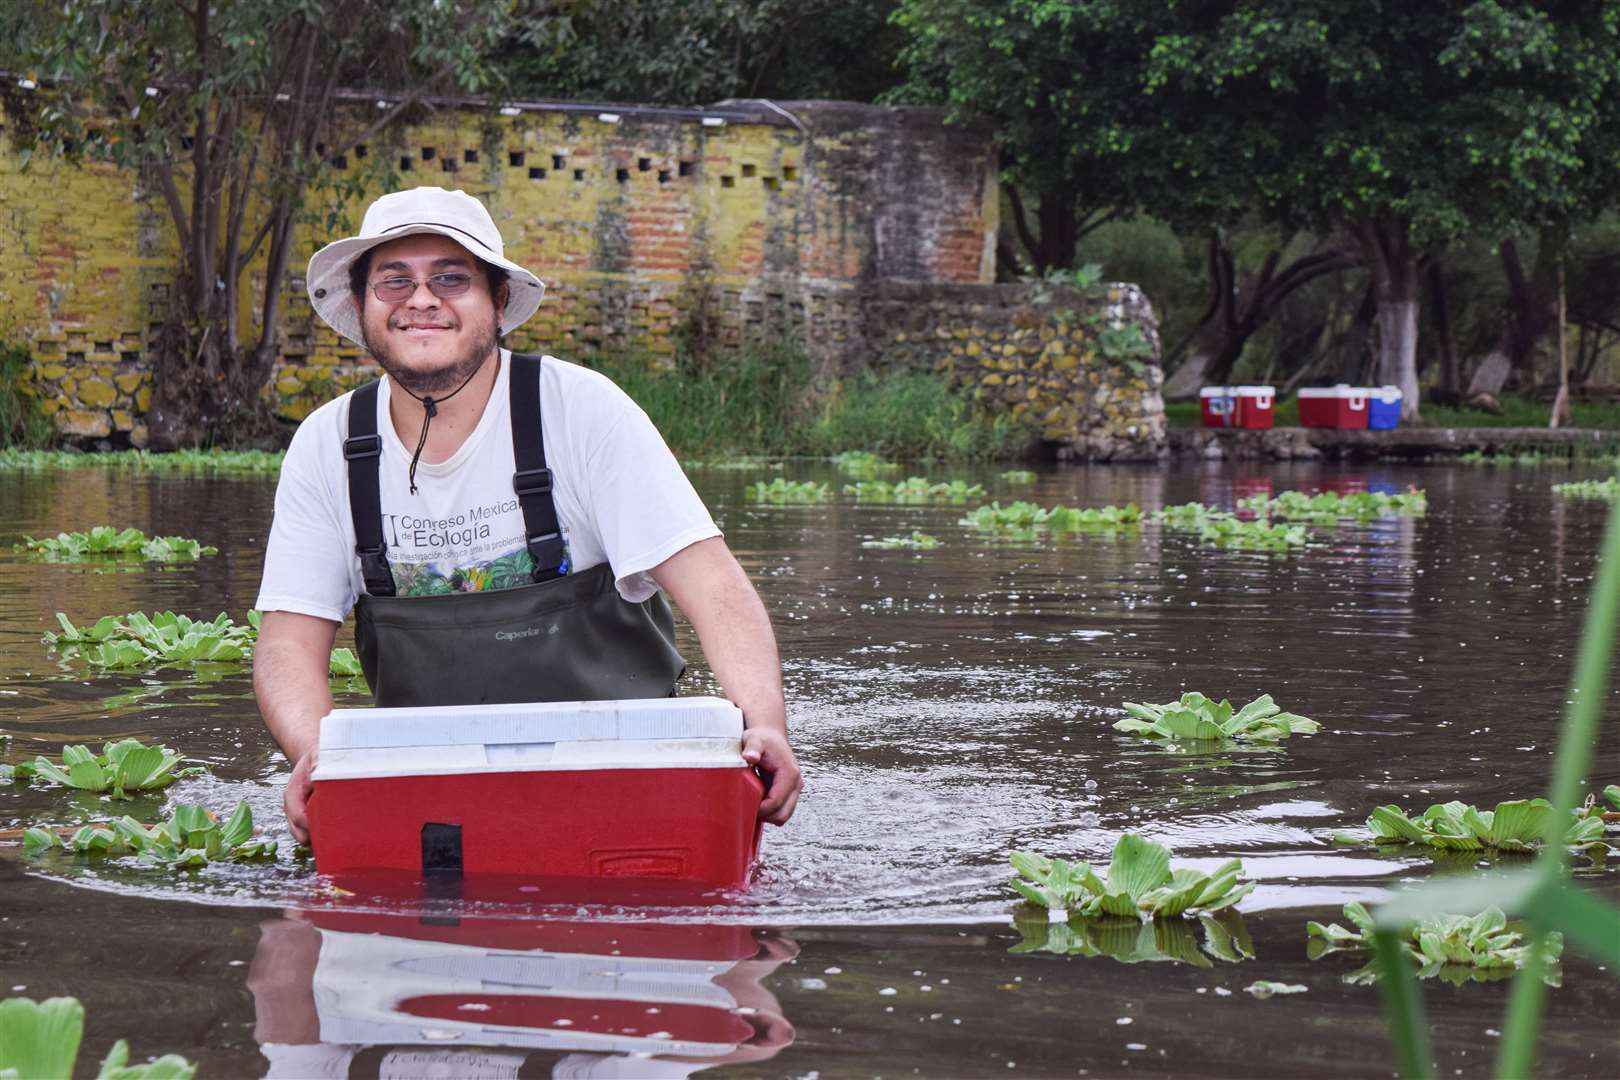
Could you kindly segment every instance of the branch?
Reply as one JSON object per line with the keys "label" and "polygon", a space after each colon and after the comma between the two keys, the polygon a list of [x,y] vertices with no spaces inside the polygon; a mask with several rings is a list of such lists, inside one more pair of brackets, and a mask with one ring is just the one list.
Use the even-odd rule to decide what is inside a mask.
{"label": "branch", "polygon": [[1013,213],[1013,222],[1019,239],[1029,254],[1037,272],[1045,271],[1044,262],[1041,249],[1029,226],[1023,201],[1016,185],[1010,183],[1004,185]]}
{"label": "branch", "polygon": [[1113,207],[1094,220],[1090,220],[1090,216],[1097,211],[1088,210],[1080,216],[1081,224],[1077,230],[1076,237],[1077,242],[1100,227],[1120,218],[1124,215],[1126,209],[1119,207]]}
{"label": "branch", "polygon": [[161,162],[154,165],[160,188],[176,228],[181,250],[188,252],[191,247],[190,230],[174,177],[172,164]]}

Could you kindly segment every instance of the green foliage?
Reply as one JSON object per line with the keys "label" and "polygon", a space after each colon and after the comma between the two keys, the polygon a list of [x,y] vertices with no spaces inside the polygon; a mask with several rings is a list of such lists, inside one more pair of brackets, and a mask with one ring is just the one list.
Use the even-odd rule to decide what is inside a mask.
{"label": "green foliage", "polygon": [[50,418],[42,412],[29,380],[31,371],[27,349],[20,345],[0,345],[0,448],[36,449],[49,445],[55,434]]}
{"label": "green foliage", "polygon": [[803,436],[806,453],[824,454],[855,445],[870,448],[889,458],[959,462],[1021,459],[1038,438],[1032,421],[991,412],[974,402],[966,390],[955,388],[943,374],[890,368],[869,371],[825,385],[818,415]]}
{"label": "green foliage", "polygon": [[163,453],[134,450],[88,453],[61,451],[0,449],[0,471],[52,471],[77,468],[114,468],[157,473],[227,473],[278,474],[285,453],[250,450],[232,451],[219,449],[203,450],[185,450]]}
{"label": "green foliage", "polygon": [[345,647],[339,647],[332,650],[329,662],[329,673],[334,676],[347,677],[358,677],[363,676],[363,671],[359,660],[352,650]]}
{"label": "green foliage", "polygon": [[1025,485],[1035,483],[1038,474],[1030,470],[1018,469],[1005,471],[1000,474],[1000,478],[1006,483],[1016,485]]}
{"label": "green foliage", "polygon": [[981,484],[969,484],[960,480],[945,482],[933,482],[923,477],[914,476],[896,483],[878,480],[861,481],[843,486],[843,494],[853,496],[857,501],[888,502],[904,504],[945,503],[962,503],[971,498],[981,498],[987,493]]}
{"label": "green foliage", "polygon": [[194,561],[205,555],[216,555],[219,549],[188,538],[174,536],[149,538],[140,529],[128,528],[119,530],[109,526],[95,526],[88,532],[58,533],[56,537],[37,540],[27,536],[19,548],[43,555],[47,560],[60,562],[79,561],[95,556],[136,556],[147,561]]}
{"label": "green foliage", "polygon": [[1150,520],[1176,530],[1196,532],[1202,541],[1213,546],[1227,549],[1283,553],[1306,545],[1311,537],[1308,530],[1302,525],[1272,524],[1265,519],[1243,520],[1233,514],[1216,510],[1199,503],[1188,503],[1169,507],[1154,512]]}
{"label": "green foliage", "polygon": [[1009,859],[1020,876],[1008,884],[1026,900],[1041,908],[1069,911],[1087,917],[1112,916],[1136,918],[1175,917],[1197,910],[1213,912],[1233,905],[1254,889],[1254,882],[1237,885],[1242,871],[1241,860],[1229,860],[1210,874],[1186,868],[1170,870],[1171,849],[1136,834],[1126,833],[1115,843],[1106,879],[1100,878],[1089,864],[1054,860],[1028,851],[1014,851]]}
{"label": "green foliage", "polygon": [[[0,1001],[0,1080],[72,1080],[84,1028],[84,1009],[76,998],[52,998],[39,1003],[26,998],[11,998]],[[101,1064],[96,1080],[191,1080],[196,1068],[179,1055],[166,1055],[149,1063],[130,1065],[128,1044],[118,1039]]]}
{"label": "green foliage", "polygon": [[940,543],[937,538],[919,531],[915,531],[906,537],[886,537],[861,543],[863,548],[929,550],[939,547]]}
{"label": "green foliage", "polygon": [[1555,494],[1568,498],[1611,501],[1620,500],[1620,479],[1608,478],[1603,480],[1574,482],[1555,484],[1552,489]]}
{"label": "green foliage", "polygon": [[849,450],[833,455],[831,459],[840,471],[857,480],[874,480],[878,474],[898,470],[898,464],[885,461],[876,454],[869,451],[859,451]]}
{"label": "green foliage", "polygon": [[[1427,425],[1446,427],[1522,427],[1546,429],[1550,418],[1552,403],[1516,393],[1505,393],[1499,396],[1499,410],[1488,410],[1460,405],[1442,405],[1424,404],[1424,415]],[[1610,402],[1576,400],[1571,401],[1571,427],[1610,430],[1620,428],[1620,409]]]}
{"label": "green foliage", "polygon": [[[1254,948],[1241,917],[1229,908],[1215,914],[1200,914],[1196,923],[1184,918],[1126,919],[1111,917],[1091,918],[1075,915],[1054,923],[1046,912],[1021,904],[1012,917],[1021,941],[1007,950],[1012,954],[1045,953],[1094,957],[1107,957],[1127,964],[1164,961],[1189,964],[1201,968],[1213,968],[1212,959],[1234,964],[1254,958]],[[1204,931],[1202,950],[1195,934],[1195,925]]]}
{"label": "green foliage", "polygon": [[1245,991],[1258,999],[1264,1000],[1274,996],[1304,993],[1308,991],[1308,987],[1302,984],[1288,984],[1276,981],[1264,980],[1259,980],[1245,987]]}
{"label": "green foliage", "polygon": [[136,739],[129,738],[105,744],[100,755],[93,754],[84,744],[64,746],[60,766],[43,756],[14,767],[11,778],[14,782],[36,778],[90,792],[109,792],[114,799],[129,799],[128,792],[161,790],[176,780],[205,772],[201,767],[177,768],[182,759],[178,752],[164,746],[146,746]]}
{"label": "green foliage", "polygon": [[830,495],[828,484],[811,481],[790,481],[778,476],[768,483],[758,481],[749,489],[751,497],[755,502],[779,504],[802,504],[826,502]]}
{"label": "green foliage", "polygon": [[1290,520],[1306,520],[1319,524],[1332,524],[1346,518],[1364,521],[1384,515],[1421,516],[1427,512],[1426,493],[1414,487],[1403,493],[1356,492],[1345,494],[1330,491],[1308,494],[1297,491],[1285,491],[1269,497],[1263,494],[1241,500],[1239,506],[1263,518]]}
{"label": "green foliage", "polygon": [[[69,659],[81,659],[94,667],[111,670],[146,670],[172,663],[245,663],[250,657],[260,629],[260,612],[249,610],[246,624],[237,624],[223,611],[209,622],[166,611],[150,615],[136,611],[123,616],[102,616],[95,623],[77,627],[62,611],[55,614],[62,631],[45,633],[43,641]],[[358,661],[348,648],[337,648],[332,651],[329,666],[332,675],[352,676],[361,674]]]}
{"label": "green foliage", "polygon": [[1321,728],[1316,721],[1280,710],[1270,695],[1263,695],[1235,712],[1228,699],[1216,702],[1200,693],[1188,692],[1177,701],[1161,705],[1147,705],[1127,702],[1123,706],[1129,716],[1114,723],[1114,729],[1152,739],[1164,739],[1180,742],[1224,742],[1229,740],[1273,744],[1294,734],[1316,734]]}
{"label": "green foliage", "polygon": [[278,847],[277,842],[254,837],[252,812],[246,802],[241,800],[223,825],[211,812],[199,804],[178,804],[168,818],[149,828],[127,815],[102,825],[84,825],[67,836],[42,828],[29,829],[25,835],[25,852],[35,857],[54,851],[115,857],[133,855],[143,864],[180,869],[204,866],[211,862],[243,862],[275,860]]}
{"label": "green foliage", "polygon": [[[1500,802],[1493,811],[1456,801],[1433,805],[1414,819],[1393,804],[1376,807],[1365,822],[1374,842],[1381,844],[1414,844],[1448,850],[1472,851],[1531,852],[1543,845],[1553,807],[1546,799],[1535,799]],[[1567,843],[1578,846],[1603,843],[1604,825],[1601,818],[1572,812],[1572,823],[1566,834]],[[1346,834],[1345,840],[1357,841]]]}
{"label": "green foliage", "polygon": [[[1523,934],[1509,929],[1505,914],[1492,906],[1473,916],[1430,914],[1414,922],[1402,944],[1405,952],[1419,965],[1419,978],[1437,977],[1455,984],[1507,977],[1526,963],[1529,947],[1521,943]],[[1345,905],[1342,912],[1354,929],[1332,923],[1325,925],[1313,921],[1307,922],[1308,954],[1312,960],[1338,952],[1366,953],[1373,948],[1374,921],[1365,907],[1356,901]],[[1380,973],[1373,962],[1344,977],[1351,984],[1376,983]],[[1555,959],[1562,951],[1562,935],[1549,934],[1548,959]],[[1550,966],[1544,976],[1550,985],[1559,985],[1558,969]]]}
{"label": "green foliage", "polygon": [[1017,500],[1004,508],[999,502],[979,507],[960,520],[957,524],[988,531],[1008,531],[1018,534],[1033,535],[1037,530],[1068,531],[1116,531],[1138,527],[1142,517],[1141,509],[1134,504],[1079,509],[1062,506],[1043,508],[1036,504]]}

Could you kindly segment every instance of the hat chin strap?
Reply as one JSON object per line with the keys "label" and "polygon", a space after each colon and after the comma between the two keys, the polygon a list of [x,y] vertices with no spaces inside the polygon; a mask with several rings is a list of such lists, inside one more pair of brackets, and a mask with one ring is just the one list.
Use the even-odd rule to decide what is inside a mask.
{"label": "hat chin strap", "polygon": [[408,470],[409,494],[416,495],[418,491],[414,478],[418,463],[424,448],[431,421],[437,414],[439,404],[452,398],[461,392],[482,369],[482,364],[471,372],[463,382],[449,394],[437,399],[430,395],[419,396],[395,380],[396,387],[423,405],[425,413],[424,420]]}

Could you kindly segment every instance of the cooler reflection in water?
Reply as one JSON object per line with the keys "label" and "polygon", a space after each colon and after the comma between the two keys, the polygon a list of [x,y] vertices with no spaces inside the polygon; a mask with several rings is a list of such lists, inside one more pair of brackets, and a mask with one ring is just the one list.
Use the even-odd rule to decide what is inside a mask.
{"label": "cooler reflection in water", "polygon": [[296,912],[265,923],[248,979],[256,1007],[256,1032],[272,1078],[417,1077],[682,1077],[719,1064],[766,1061],[792,1042],[794,1032],[763,980],[799,952],[795,942],[772,932],[731,925],[579,922],[354,913],[324,909]]}

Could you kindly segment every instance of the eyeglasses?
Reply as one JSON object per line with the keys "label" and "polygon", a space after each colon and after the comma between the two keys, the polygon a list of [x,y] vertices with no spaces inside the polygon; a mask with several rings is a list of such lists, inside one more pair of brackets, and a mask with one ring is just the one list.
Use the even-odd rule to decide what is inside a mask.
{"label": "eyeglasses", "polygon": [[[429,276],[425,283],[434,296],[443,299],[453,298],[464,294],[470,289],[473,279],[471,274],[463,272],[445,272]],[[385,303],[396,303],[411,298],[421,283],[412,278],[403,276],[392,276],[371,283],[371,287],[378,300]]]}

